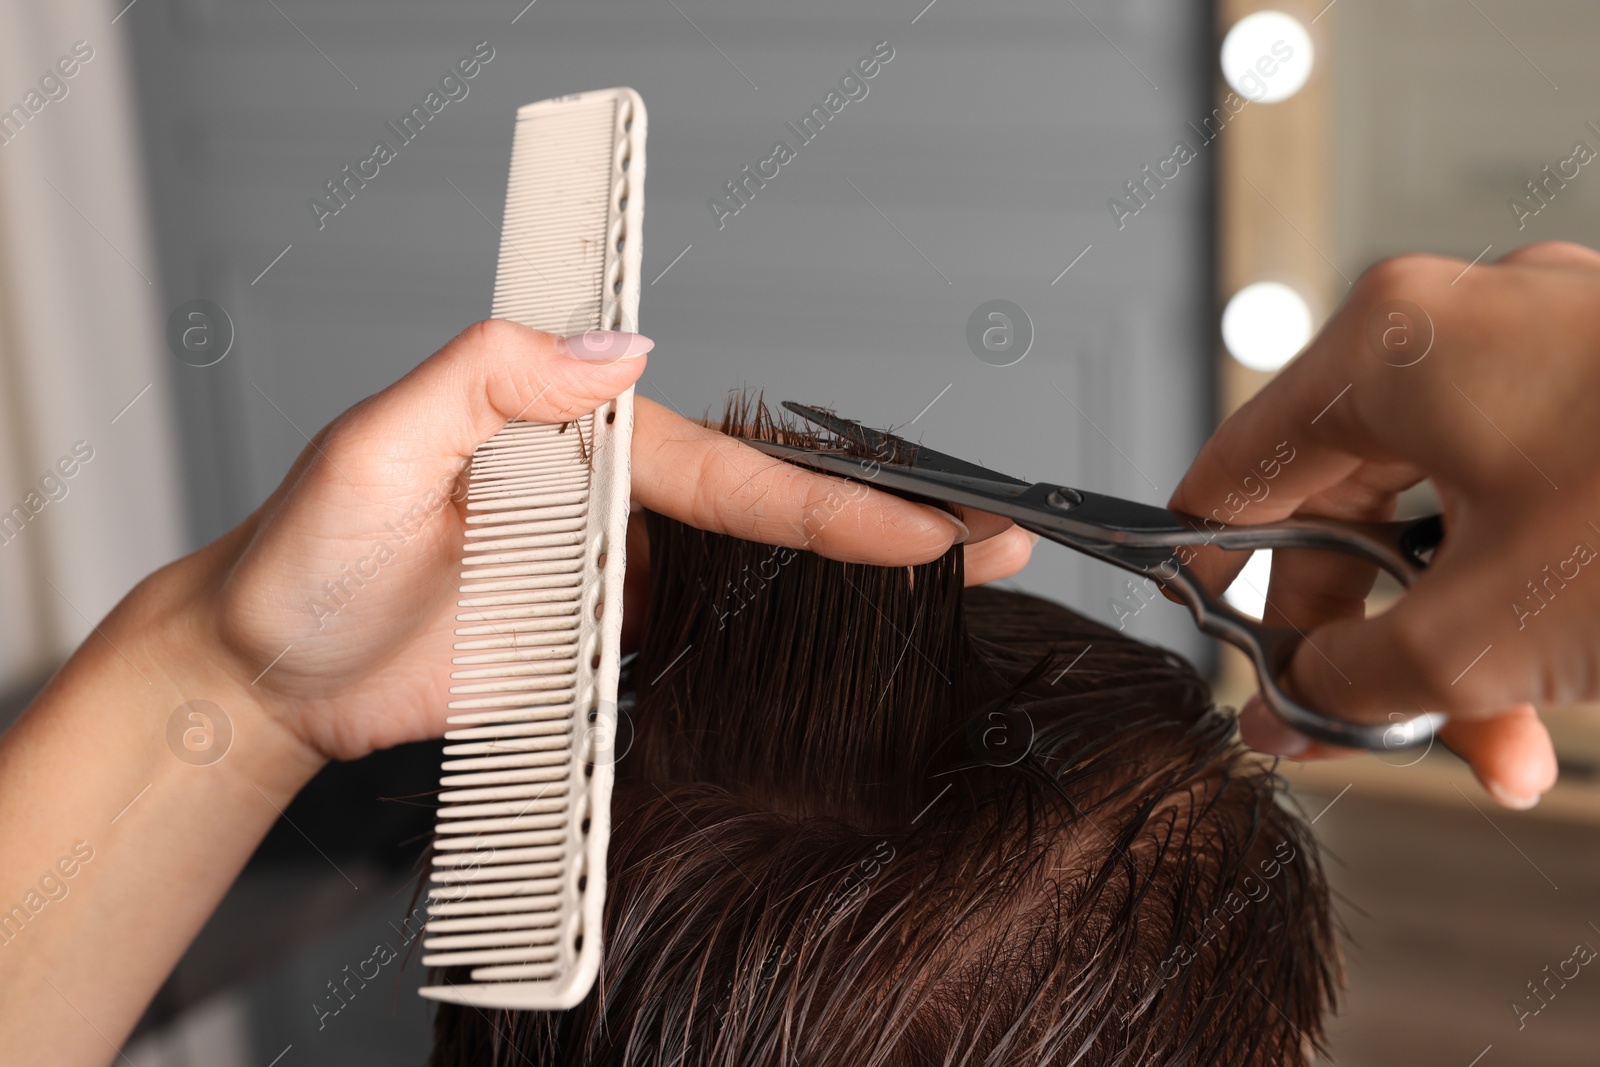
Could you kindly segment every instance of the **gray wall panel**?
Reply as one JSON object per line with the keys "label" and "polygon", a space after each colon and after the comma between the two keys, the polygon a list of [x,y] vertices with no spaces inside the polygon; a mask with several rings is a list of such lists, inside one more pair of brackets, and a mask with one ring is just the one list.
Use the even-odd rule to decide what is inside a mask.
{"label": "gray wall panel", "polygon": [[[652,113],[645,243],[646,281],[692,247],[643,297],[642,328],[659,341],[642,392],[698,416],[738,384],[839,407],[868,420],[907,422],[949,383],[952,387],[915,425],[933,443],[1006,469],[1163,501],[1203,436],[1210,410],[1209,158],[1188,167],[1119,233],[1105,204],[1140,167],[1164,157],[1207,93],[1210,33],[1205,8],[1173,1],[985,4],[940,0],[915,20],[921,4],[735,4],[720,0],[586,4],[540,0],[516,21],[514,4],[243,3],[145,0],[126,15],[135,38],[168,304],[203,295],[223,303],[239,327],[234,353],[209,370],[173,366],[184,424],[192,537],[199,543],[237,521],[271,489],[310,434],[351,403],[394,380],[489,305],[500,216],[514,107],[533,99],[620,83],[640,89]],[[305,202],[425,93],[475,41],[488,39],[497,51],[462,101],[453,102],[320,232]],[[1122,577],[1048,545],[1017,581],[1103,618]],[[965,320],[980,302],[998,296],[1023,306],[1037,329],[1032,352],[1013,368],[989,367],[966,348]],[[814,141],[800,147],[787,129],[880,39],[892,43],[896,55]],[[798,157],[720,229],[706,201],[784,137]],[[1162,603],[1140,614],[1132,628],[1195,654],[1203,648],[1177,610]],[[1089,244],[1086,256],[1053,286],[1057,274]]]}

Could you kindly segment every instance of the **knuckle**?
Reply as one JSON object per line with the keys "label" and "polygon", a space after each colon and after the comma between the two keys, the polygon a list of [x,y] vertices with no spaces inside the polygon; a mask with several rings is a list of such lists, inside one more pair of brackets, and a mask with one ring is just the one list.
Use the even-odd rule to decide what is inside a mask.
{"label": "knuckle", "polygon": [[462,337],[473,347],[481,348],[491,351],[503,351],[519,343],[525,343],[529,337],[537,332],[512,322],[496,319],[485,319],[472,324],[462,333]]}
{"label": "knuckle", "polygon": [[441,354],[445,361],[444,372],[453,381],[483,389],[492,408],[508,417],[514,414],[531,421],[565,421],[570,417],[563,409],[571,400],[559,382],[551,378],[546,360],[528,357],[542,353],[529,347],[530,340],[542,337],[537,332],[505,320],[487,319],[468,326]]}
{"label": "knuckle", "polygon": [[827,485],[812,488],[794,525],[797,534],[811,551],[826,555],[840,551],[844,529],[839,525],[860,517],[850,514],[849,503],[835,486]]}
{"label": "knuckle", "polygon": [[696,457],[687,463],[693,469],[683,484],[679,518],[699,529],[763,543],[792,543],[800,524],[788,510],[785,502],[793,496],[789,485],[801,472],[789,465],[776,461],[768,467],[766,457],[757,455],[753,468],[726,452],[726,440],[718,441],[719,433],[695,429],[705,435]]}
{"label": "knuckle", "polygon": [[1583,262],[1593,263],[1600,262],[1600,254],[1587,246],[1574,242],[1562,240],[1544,240],[1529,243],[1513,250],[1500,258],[1499,263],[1515,265],[1544,265]]}
{"label": "knuckle", "polygon": [[714,450],[708,449],[703,452],[695,466],[687,498],[686,521],[691,525],[701,530],[722,531],[725,525],[720,521],[723,509],[734,505],[736,494],[723,495],[714,489],[716,481],[714,465],[716,458]]}
{"label": "knuckle", "polygon": [[311,438],[310,445],[320,452],[342,453],[360,447],[372,436],[369,428],[374,421],[375,398],[369,397],[343,412],[328,423]]}
{"label": "knuckle", "polygon": [[1413,297],[1421,290],[1430,288],[1441,278],[1448,279],[1451,275],[1446,273],[1452,261],[1443,257],[1412,253],[1385,258],[1375,263],[1362,273],[1355,284],[1356,291],[1366,302],[1375,303],[1405,297]]}

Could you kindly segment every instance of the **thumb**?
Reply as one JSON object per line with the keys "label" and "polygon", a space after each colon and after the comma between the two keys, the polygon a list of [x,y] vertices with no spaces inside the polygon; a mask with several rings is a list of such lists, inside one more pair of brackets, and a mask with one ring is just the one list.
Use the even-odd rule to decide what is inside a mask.
{"label": "thumb", "polygon": [[643,335],[611,331],[593,331],[562,338],[504,320],[484,320],[468,328],[377,398],[383,402],[385,418],[412,420],[429,427],[433,450],[448,449],[464,458],[508,421],[563,422],[584,416],[633,385],[642,372],[653,341]]}
{"label": "thumb", "polygon": [[513,419],[537,422],[563,422],[583,417],[632,386],[642,372],[654,341],[637,334],[599,330],[562,338],[504,320],[484,320],[468,328],[394,384],[351,409],[332,428],[325,448],[330,461],[357,482],[392,484],[397,480],[430,482],[458,471],[479,445]]}

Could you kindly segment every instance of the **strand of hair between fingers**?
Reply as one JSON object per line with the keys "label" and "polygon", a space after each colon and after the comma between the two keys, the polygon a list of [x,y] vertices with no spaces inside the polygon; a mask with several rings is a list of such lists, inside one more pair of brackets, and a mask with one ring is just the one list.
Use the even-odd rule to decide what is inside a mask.
{"label": "strand of hair between fingers", "polygon": [[857,586],[846,576],[844,580],[864,599],[895,632],[905,640],[907,645],[917,652],[947,684],[950,684],[950,678],[918,647],[911,640],[910,636],[902,633],[894,623],[868,595]]}

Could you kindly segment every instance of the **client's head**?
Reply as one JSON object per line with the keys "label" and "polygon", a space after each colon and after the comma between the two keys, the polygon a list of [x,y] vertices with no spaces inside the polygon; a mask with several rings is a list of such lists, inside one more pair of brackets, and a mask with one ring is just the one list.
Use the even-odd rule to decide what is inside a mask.
{"label": "client's head", "polygon": [[963,591],[961,549],[918,568],[871,568],[706,533],[649,515],[651,595],[638,662],[634,744],[617,764],[601,976],[589,998],[568,1013],[488,1012],[442,1004],[436,1022],[435,1067],[498,1067],[503,1064],[699,1065],[1139,1064],[1297,1064],[1308,1062],[1338,982],[1326,886],[1304,821],[1280,797],[1276,780],[1232,740],[1232,718],[1213,709],[1204,683],[1187,663],[1038,598],[986,588]]}

